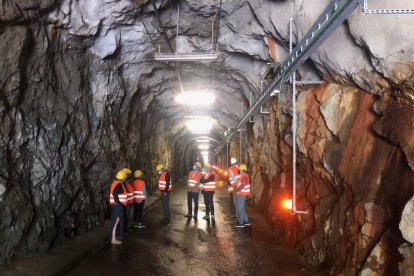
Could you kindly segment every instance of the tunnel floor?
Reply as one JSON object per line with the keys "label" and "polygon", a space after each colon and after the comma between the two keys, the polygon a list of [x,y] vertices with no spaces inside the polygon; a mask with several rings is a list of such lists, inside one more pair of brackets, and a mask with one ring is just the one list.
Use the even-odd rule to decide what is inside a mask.
{"label": "tunnel floor", "polygon": [[215,220],[205,220],[201,218],[206,214],[201,194],[200,196],[198,220],[183,217],[187,212],[185,187],[179,187],[173,191],[170,199],[171,217],[171,223],[163,224],[160,220],[162,216],[161,203],[156,204],[143,218],[147,228],[134,230],[126,236],[123,244],[116,246],[108,244],[93,255],[87,258],[72,270],[68,275],[114,275],[118,274],[129,275],[254,275],[324,275],[324,273],[317,272],[309,269],[296,252],[279,245],[270,228],[262,216],[249,209],[248,213],[252,223],[250,227],[238,229],[234,227],[235,219],[228,216],[229,211],[228,196],[224,188],[220,188],[215,194]]}

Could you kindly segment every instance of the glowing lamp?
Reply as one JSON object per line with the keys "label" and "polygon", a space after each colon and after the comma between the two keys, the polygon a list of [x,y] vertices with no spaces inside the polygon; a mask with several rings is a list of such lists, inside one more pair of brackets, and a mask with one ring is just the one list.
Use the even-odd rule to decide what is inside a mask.
{"label": "glowing lamp", "polygon": [[207,144],[202,144],[198,146],[199,149],[204,150],[208,150],[209,149],[209,145]]}
{"label": "glowing lamp", "polygon": [[285,208],[291,210],[292,208],[292,200],[290,199],[285,199],[284,201],[283,199],[282,206]]}
{"label": "glowing lamp", "polygon": [[205,105],[209,105],[213,103],[215,99],[215,95],[210,92],[185,92],[178,94],[175,98],[175,100],[179,103],[189,105],[194,105],[198,106]]}
{"label": "glowing lamp", "polygon": [[188,120],[186,124],[188,129],[193,133],[195,134],[198,133],[198,134],[209,133],[213,126],[213,120],[209,117],[205,117],[201,118],[202,117],[195,119]]}

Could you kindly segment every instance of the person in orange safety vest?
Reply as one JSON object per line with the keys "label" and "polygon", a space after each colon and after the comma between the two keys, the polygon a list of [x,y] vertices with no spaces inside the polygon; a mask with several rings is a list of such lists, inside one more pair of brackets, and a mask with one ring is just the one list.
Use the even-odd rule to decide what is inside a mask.
{"label": "person in orange safety vest", "polygon": [[198,203],[200,188],[200,181],[203,175],[202,174],[200,170],[201,170],[201,164],[200,162],[196,162],[193,166],[193,170],[189,172],[188,179],[188,191],[187,195],[188,211],[187,215],[185,215],[185,217],[190,218],[192,217],[192,202],[194,199],[194,216],[195,220],[197,218],[198,210]]}
{"label": "person in orange safety vest", "polygon": [[229,180],[230,184],[228,188],[229,195],[230,211],[231,216],[236,217],[237,217],[237,193],[233,191],[237,184],[240,177],[238,170],[238,162],[236,158],[232,157],[230,161],[231,166],[228,170]]}
{"label": "person in orange safety vest", "polygon": [[162,222],[167,223],[171,222],[170,221],[170,217],[169,198],[169,194],[172,190],[172,180],[169,171],[164,169],[164,165],[160,164],[156,166],[156,170],[159,177],[158,187],[161,193],[161,197],[163,212],[163,217]]}
{"label": "person in orange safety vest", "polygon": [[[127,204],[127,192],[123,183],[127,176],[123,171],[119,171],[116,175],[116,179],[112,183],[110,189],[110,194],[111,216],[111,243],[115,245],[121,244],[124,237],[124,209]],[[119,228],[120,240],[116,238],[117,227],[119,224]]]}
{"label": "person in orange safety vest", "polygon": [[131,219],[131,214],[133,210],[133,204],[132,206],[133,200],[133,189],[130,183],[129,183],[131,172],[131,170],[127,168],[123,168],[122,170],[127,176],[127,177],[124,183],[125,187],[127,191],[127,205],[125,209],[124,218],[124,230],[127,231],[128,231],[128,226],[130,225]]}
{"label": "person in orange safety vest", "polygon": [[205,173],[201,181],[201,185],[200,185],[204,199],[204,201],[206,208],[206,215],[202,218],[205,219],[209,219],[211,213],[211,219],[214,219],[214,207],[213,198],[215,190],[216,183],[215,180],[215,175],[213,171],[211,169],[211,164],[205,162],[204,167]]}
{"label": "person in orange safety vest", "polygon": [[140,228],[144,228],[146,226],[142,224],[142,218],[145,201],[147,198],[147,193],[145,183],[143,179],[143,173],[141,170],[137,170],[135,171],[134,172],[134,181],[132,182],[133,192],[133,203],[134,211],[133,213],[134,227]]}
{"label": "person in orange safety vest", "polygon": [[235,227],[242,228],[250,225],[250,223],[245,210],[245,206],[246,198],[251,195],[250,194],[250,181],[249,177],[247,173],[247,167],[244,163],[239,166],[240,176],[239,181],[237,186],[234,191],[238,194],[237,211],[238,209],[238,224],[235,225]]}

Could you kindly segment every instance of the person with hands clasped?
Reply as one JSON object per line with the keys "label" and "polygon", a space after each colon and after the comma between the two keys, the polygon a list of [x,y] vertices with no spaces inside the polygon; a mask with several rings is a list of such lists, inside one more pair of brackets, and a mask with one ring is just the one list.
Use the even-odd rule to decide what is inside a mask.
{"label": "person with hands clasped", "polygon": [[170,221],[170,216],[169,199],[169,195],[172,190],[172,181],[171,176],[169,171],[164,169],[164,165],[160,164],[156,166],[157,175],[158,174],[159,175],[159,179],[158,186],[161,193],[161,197],[163,213],[163,217],[162,222],[167,223],[171,222]]}

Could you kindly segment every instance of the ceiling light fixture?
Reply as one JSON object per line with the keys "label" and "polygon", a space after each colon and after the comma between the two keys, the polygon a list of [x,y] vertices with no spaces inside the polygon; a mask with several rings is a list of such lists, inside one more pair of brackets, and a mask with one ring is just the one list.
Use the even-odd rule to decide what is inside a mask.
{"label": "ceiling light fixture", "polygon": [[213,93],[209,92],[204,92],[200,91],[198,92],[183,92],[179,94],[175,97],[175,99],[178,103],[183,104],[196,106],[209,105],[213,103],[215,99],[215,95]]}
{"label": "ceiling light fixture", "polygon": [[201,150],[208,150],[210,146],[207,144],[202,144],[197,147]]}
{"label": "ceiling light fixture", "polygon": [[210,133],[211,130],[213,126],[214,121],[209,117],[199,117],[201,118],[193,119],[187,121],[187,128],[194,134],[205,134]]}

